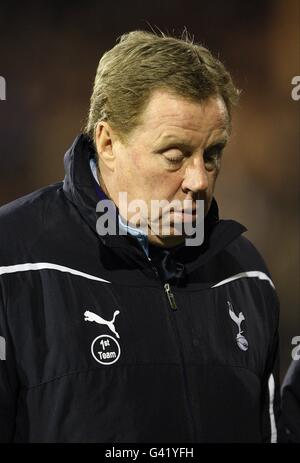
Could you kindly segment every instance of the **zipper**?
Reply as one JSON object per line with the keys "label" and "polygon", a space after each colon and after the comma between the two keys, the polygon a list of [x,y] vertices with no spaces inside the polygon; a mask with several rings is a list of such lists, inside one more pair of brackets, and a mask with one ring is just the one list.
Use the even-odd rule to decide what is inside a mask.
{"label": "zipper", "polygon": [[[169,283],[166,283],[162,286],[164,287],[164,291],[166,295],[170,306],[172,310],[177,310],[178,307],[177,306],[176,302],[175,297],[171,289],[171,287]],[[148,260],[151,266],[151,267],[157,278],[157,279],[161,281],[159,274],[155,266],[153,265],[150,257],[148,257]]]}
{"label": "zipper", "polygon": [[[181,360],[181,364],[183,376],[183,380],[186,393],[186,398],[188,411],[191,422],[192,431],[193,437],[194,442],[196,438],[196,427],[195,420],[192,409],[192,405],[190,400],[190,396],[189,387],[185,363],[183,352],[183,348],[179,333],[179,331],[174,318],[175,315],[171,317],[172,319],[172,323],[174,331],[175,331],[179,346],[179,355]],[[171,307],[173,314],[178,308],[175,298],[169,283],[164,283],[163,285],[164,291],[167,297],[169,305]],[[162,282],[157,269],[153,264],[151,258],[147,257],[149,263],[157,279],[162,283]]]}
{"label": "zipper", "polygon": [[170,305],[173,310],[177,310],[177,306],[174,294],[173,293],[171,290],[170,284],[169,283],[165,283],[164,285],[164,289],[168,299]]}

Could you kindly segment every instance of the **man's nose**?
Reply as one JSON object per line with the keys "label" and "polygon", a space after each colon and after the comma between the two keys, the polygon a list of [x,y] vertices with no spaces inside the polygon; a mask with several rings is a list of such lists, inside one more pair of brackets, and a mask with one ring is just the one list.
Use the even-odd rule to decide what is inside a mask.
{"label": "man's nose", "polygon": [[208,179],[207,172],[202,156],[197,156],[197,158],[194,158],[186,168],[182,185],[182,190],[186,193],[190,192],[194,194],[201,192],[205,192],[208,188]]}

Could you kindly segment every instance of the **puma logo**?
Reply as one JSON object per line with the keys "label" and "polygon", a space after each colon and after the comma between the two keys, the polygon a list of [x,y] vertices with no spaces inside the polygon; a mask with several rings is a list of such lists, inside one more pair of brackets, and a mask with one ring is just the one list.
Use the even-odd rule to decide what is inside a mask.
{"label": "puma logo", "polygon": [[92,312],[87,310],[84,314],[84,320],[86,321],[95,322],[99,324],[103,324],[108,326],[108,328],[118,337],[116,338],[120,338],[119,334],[116,331],[114,325],[115,320],[116,316],[121,312],[117,309],[114,313],[112,320],[110,321],[104,319],[100,316]]}
{"label": "puma logo", "polygon": [[240,312],[238,316],[235,313],[233,309],[232,305],[230,301],[227,301],[228,308],[229,310],[229,314],[232,320],[237,324],[238,328],[238,333],[236,337],[236,340],[239,348],[244,351],[248,350],[248,342],[244,336],[242,335],[243,331],[241,329],[241,325],[245,318],[242,312]]}

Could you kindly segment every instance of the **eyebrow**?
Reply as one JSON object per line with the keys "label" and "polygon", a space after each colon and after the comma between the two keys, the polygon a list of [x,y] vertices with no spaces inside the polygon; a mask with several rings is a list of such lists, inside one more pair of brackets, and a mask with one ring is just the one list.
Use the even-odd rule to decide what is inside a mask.
{"label": "eyebrow", "polygon": [[219,148],[224,149],[228,141],[228,139],[227,138],[223,138],[214,142],[205,148],[205,152],[206,151],[215,147],[221,147]]}
{"label": "eyebrow", "polygon": [[[189,150],[194,149],[194,145],[181,138],[179,138],[175,135],[168,135],[161,137],[159,141],[156,145],[156,149],[161,149],[163,145],[170,146],[175,145],[185,150]],[[212,147],[219,146],[223,148],[225,147],[228,141],[228,137],[224,136],[216,140],[208,146],[205,149],[205,151],[212,148]]]}

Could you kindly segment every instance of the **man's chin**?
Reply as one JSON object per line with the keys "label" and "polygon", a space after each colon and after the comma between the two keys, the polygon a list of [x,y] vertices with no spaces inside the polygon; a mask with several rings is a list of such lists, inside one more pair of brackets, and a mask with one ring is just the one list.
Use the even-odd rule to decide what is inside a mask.
{"label": "man's chin", "polygon": [[185,236],[183,235],[177,235],[173,234],[169,235],[157,235],[149,234],[148,237],[149,242],[154,245],[162,247],[171,248],[184,243],[185,241]]}

